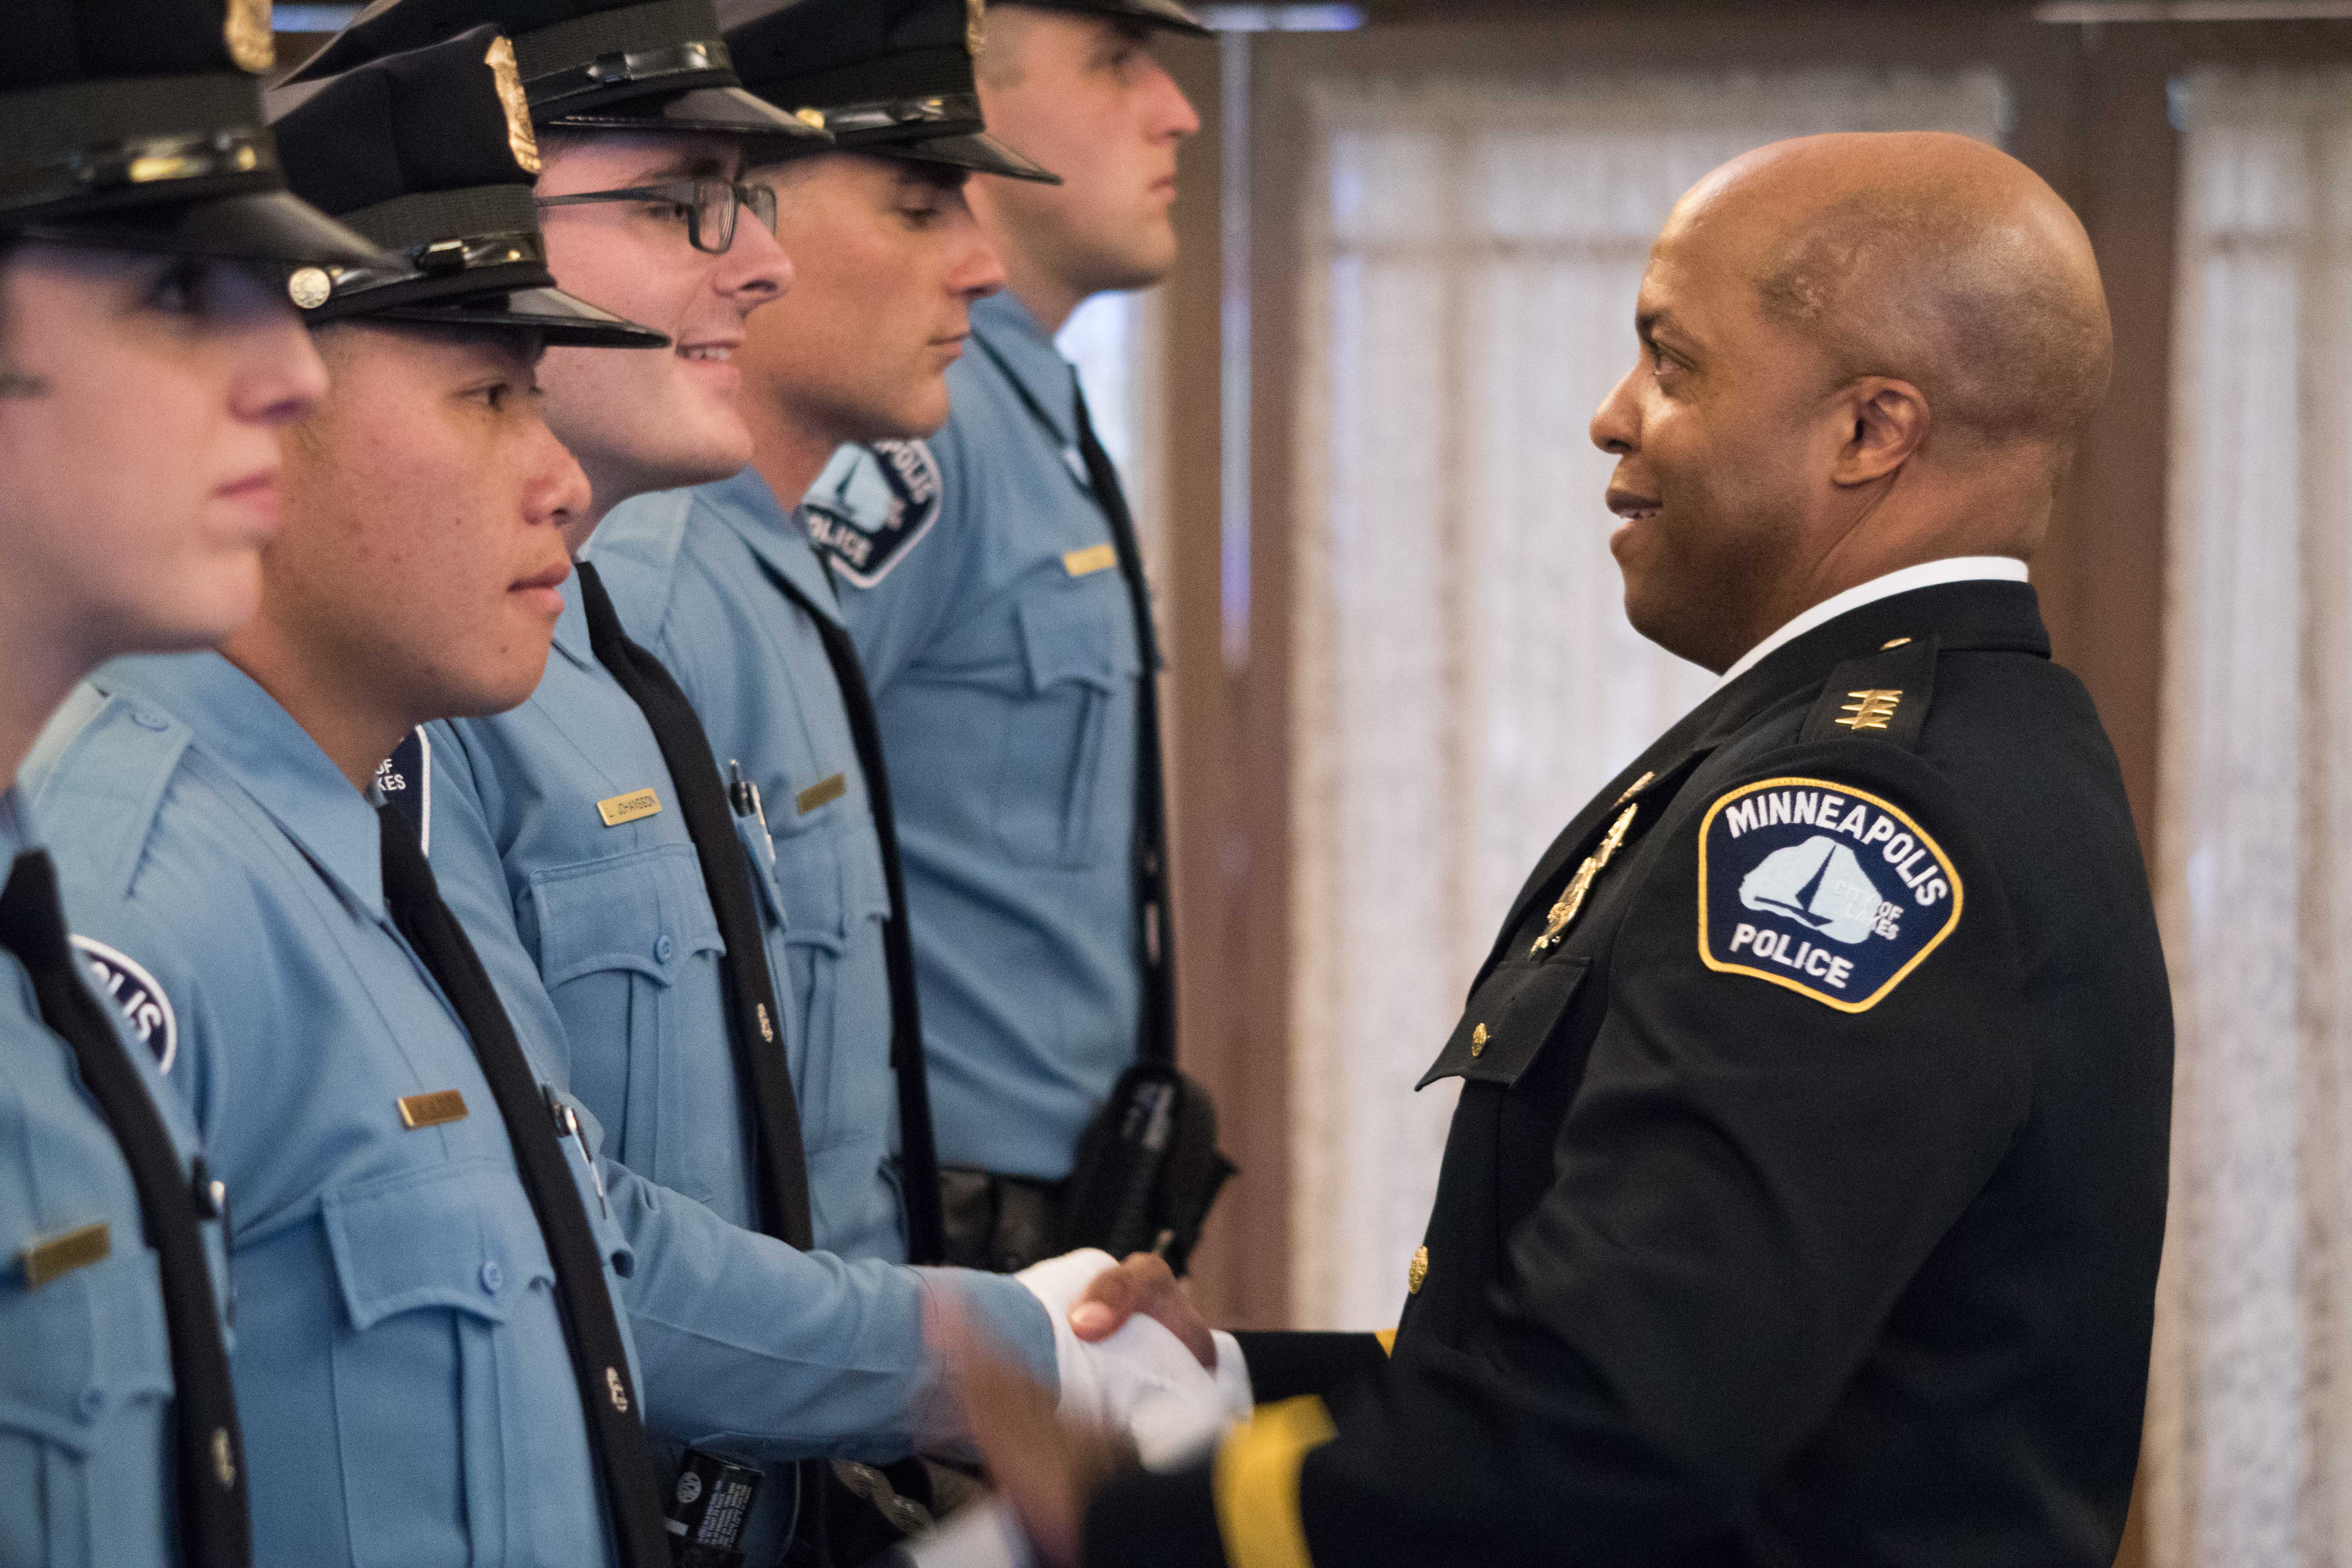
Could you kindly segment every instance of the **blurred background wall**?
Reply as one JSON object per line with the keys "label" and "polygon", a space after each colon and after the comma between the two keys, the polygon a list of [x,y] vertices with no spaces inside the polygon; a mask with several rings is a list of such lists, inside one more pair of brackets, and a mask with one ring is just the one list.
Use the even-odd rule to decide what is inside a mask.
{"label": "blurred background wall", "polygon": [[[2173,1189],[2140,1497],[2123,1561],[2190,1568],[2352,1564],[2352,0],[2103,0],[2048,5],[1364,0],[1360,5],[1207,5],[1223,36],[1162,48],[1206,121],[1183,166],[1181,268],[1162,289],[1091,303],[1063,334],[1142,519],[1169,646],[1184,1056],[1214,1088],[1241,1165],[1196,1264],[1212,1314],[1238,1325],[1372,1328],[1393,1322],[1425,1217],[1451,1100],[1410,1089],[1438,1048],[1511,889],[1570,811],[1710,684],[1625,627],[1587,418],[1634,353],[1630,309],[1650,235],[1687,184],[1744,148],[1813,130],[1939,127],[1997,142],[2042,172],[2080,211],[2100,251],[2118,334],[2116,380],[2033,574],[2063,659],[2086,679],[2119,752],[2158,892],[2180,1029]],[[279,5],[281,29],[331,29],[352,7]]]}

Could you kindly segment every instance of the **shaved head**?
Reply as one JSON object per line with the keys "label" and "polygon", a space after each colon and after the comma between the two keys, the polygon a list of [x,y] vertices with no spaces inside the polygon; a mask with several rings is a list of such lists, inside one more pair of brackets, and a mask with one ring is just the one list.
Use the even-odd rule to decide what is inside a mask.
{"label": "shaved head", "polygon": [[1653,248],[1635,313],[1643,356],[1594,417],[1592,439],[1620,459],[1609,501],[1625,522],[1612,538],[1635,627],[1674,651],[1718,670],[1807,607],[1903,566],[1967,555],[2032,556],[2047,531],[2056,489],[2105,393],[2113,357],[2108,317],[2094,252],[2077,217],[2037,174],[1997,149],[1961,135],[1904,132],[1813,136],[1764,146],[1714,171],[1678,203]]}
{"label": "shaved head", "polygon": [[2020,437],[2049,444],[2063,460],[2105,397],[2113,360],[2109,320],[2091,245],[2074,214],[2042,179],[2009,155],[1966,136],[1926,132],[1812,137],[1769,146],[1726,165],[1685,199],[1693,226],[1714,215],[1739,225],[1760,220],[1758,295],[1767,315],[1814,339],[1839,378],[1885,374],[1917,384],[1941,423],[1997,442]]}

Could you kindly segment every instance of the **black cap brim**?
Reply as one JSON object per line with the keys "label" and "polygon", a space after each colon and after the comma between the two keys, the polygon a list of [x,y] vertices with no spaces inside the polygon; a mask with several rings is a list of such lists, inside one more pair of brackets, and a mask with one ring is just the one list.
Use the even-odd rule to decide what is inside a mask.
{"label": "black cap brim", "polygon": [[1085,0],[1018,0],[1046,8],[1076,11],[1130,19],[1159,29],[1201,37],[1213,37],[1215,32],[1202,23],[1177,0],[1101,0],[1097,3],[1088,3]]}
{"label": "black cap brim", "polygon": [[17,231],[30,237],[116,248],[312,265],[368,266],[384,263],[385,255],[364,237],[289,193],[279,190],[253,192],[183,204],[156,204],[103,211],[78,220],[26,224]]}
{"label": "black cap brim", "polygon": [[862,144],[852,142],[841,150],[879,156],[957,166],[981,173],[1050,184],[1062,184],[1062,178],[1019,153],[984,132],[908,142],[882,142]]}
{"label": "black cap brim", "polygon": [[341,319],[358,321],[386,321],[470,329],[538,331],[550,346],[657,349],[671,346],[666,334],[614,315],[555,288],[527,288],[440,300],[421,300],[377,310],[362,310]]}
{"label": "black cap brim", "polygon": [[761,149],[761,157],[771,159],[828,150],[834,143],[830,134],[737,87],[701,87],[677,93],[656,102],[649,100],[628,100],[576,115],[555,115],[541,122],[549,126],[661,132],[702,132],[773,140]]}

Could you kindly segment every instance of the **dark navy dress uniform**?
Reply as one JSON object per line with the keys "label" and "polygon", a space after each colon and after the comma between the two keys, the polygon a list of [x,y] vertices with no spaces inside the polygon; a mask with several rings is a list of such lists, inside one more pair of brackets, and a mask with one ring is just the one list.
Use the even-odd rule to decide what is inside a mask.
{"label": "dark navy dress uniform", "polygon": [[1902,592],[1837,616],[1780,646],[1686,716],[1577,816],[1528,881],[1428,1078],[1463,1081],[1433,1215],[1387,1363],[1370,1336],[1244,1336],[1259,1395],[1278,1402],[1192,1474],[1123,1479],[1087,1515],[1088,1563],[1170,1563],[2108,1564],[2118,1544],[2137,1459],[2164,1211],[2172,1040],[2167,983],[2141,858],[2116,762],[2082,685],[2053,663],[2030,586],[1970,581]]}

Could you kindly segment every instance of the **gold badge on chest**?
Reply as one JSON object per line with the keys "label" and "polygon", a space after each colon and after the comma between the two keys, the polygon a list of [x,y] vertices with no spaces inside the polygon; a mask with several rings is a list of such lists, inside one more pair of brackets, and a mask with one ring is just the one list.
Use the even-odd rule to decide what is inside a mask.
{"label": "gold badge on chest", "polygon": [[1530,947],[1530,956],[1538,956],[1558,944],[1582,908],[1599,874],[1605,868],[1622,847],[1640,808],[1638,804],[1626,806],[1594,853],[1584,860],[1549,914],[1545,931]]}

